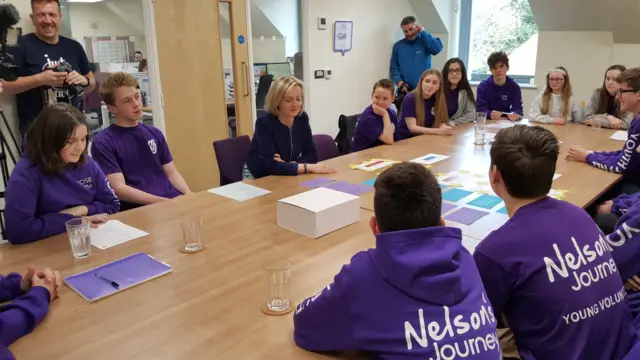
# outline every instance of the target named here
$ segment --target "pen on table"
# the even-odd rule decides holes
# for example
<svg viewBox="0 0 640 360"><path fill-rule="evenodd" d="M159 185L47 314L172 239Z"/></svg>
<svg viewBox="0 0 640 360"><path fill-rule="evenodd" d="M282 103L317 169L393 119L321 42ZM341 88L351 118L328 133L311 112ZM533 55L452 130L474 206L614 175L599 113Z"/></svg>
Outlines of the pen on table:
<svg viewBox="0 0 640 360"><path fill-rule="evenodd" d="M110 284L112 286L117 289L119 288L119 284L116 282L108 279L102 276L97 273L94 273L95 277Z"/></svg>

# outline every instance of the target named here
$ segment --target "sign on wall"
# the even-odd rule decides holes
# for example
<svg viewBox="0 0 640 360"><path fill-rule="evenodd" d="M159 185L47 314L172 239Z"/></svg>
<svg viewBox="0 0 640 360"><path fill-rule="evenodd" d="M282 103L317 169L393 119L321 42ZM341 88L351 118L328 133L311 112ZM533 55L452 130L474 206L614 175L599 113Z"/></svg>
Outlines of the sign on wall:
<svg viewBox="0 0 640 360"><path fill-rule="evenodd" d="M344 57L346 52L352 50L353 40L353 21L336 21L334 24L334 52L341 52Z"/></svg>

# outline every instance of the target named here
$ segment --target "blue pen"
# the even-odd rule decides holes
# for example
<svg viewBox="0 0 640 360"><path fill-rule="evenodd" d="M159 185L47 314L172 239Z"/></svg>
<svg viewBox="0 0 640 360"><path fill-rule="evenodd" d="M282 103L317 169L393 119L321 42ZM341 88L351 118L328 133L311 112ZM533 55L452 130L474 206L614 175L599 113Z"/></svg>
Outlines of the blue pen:
<svg viewBox="0 0 640 360"><path fill-rule="evenodd" d="M108 283L115 288L118 289L120 285L116 282L108 279L102 276L97 273L94 273L94 276L99 279Z"/></svg>

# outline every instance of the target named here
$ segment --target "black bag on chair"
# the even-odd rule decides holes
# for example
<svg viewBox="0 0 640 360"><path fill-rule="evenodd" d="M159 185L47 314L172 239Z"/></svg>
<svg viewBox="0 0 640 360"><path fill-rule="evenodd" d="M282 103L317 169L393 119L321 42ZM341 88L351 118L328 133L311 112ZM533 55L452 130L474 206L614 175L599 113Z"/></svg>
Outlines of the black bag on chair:
<svg viewBox="0 0 640 360"><path fill-rule="evenodd" d="M398 113L399 115L401 111L402 102L404 101L404 99L409 92L400 92L400 89L397 89L396 92L396 98L394 102L395 107L396 106Z"/></svg>
<svg viewBox="0 0 640 360"><path fill-rule="evenodd" d="M339 154L342 155L348 154L350 151L350 143L354 133L356 124L360 115L359 113L355 115L348 116L344 115L340 115L339 120L339 132L335 138L335 142L337 143Z"/></svg>

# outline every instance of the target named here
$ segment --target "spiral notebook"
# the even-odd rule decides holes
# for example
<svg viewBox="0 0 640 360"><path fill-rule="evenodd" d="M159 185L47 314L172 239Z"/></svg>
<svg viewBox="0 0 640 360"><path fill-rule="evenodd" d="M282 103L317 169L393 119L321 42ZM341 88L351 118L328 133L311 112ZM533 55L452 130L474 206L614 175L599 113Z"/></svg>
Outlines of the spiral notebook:
<svg viewBox="0 0 640 360"><path fill-rule="evenodd" d="M172 268L168 265L159 261L145 253L140 252L83 272L69 276L64 279L65 284L87 301L93 302L119 292L167 274L171 272Z"/></svg>

